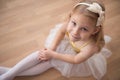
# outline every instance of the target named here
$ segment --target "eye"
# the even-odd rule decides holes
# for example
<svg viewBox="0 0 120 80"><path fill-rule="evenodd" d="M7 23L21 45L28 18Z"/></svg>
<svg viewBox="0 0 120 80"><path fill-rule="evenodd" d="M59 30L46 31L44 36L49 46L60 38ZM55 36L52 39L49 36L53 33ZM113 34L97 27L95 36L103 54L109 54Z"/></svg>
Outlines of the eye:
<svg viewBox="0 0 120 80"><path fill-rule="evenodd" d="M84 27L82 27L81 30L84 31L88 31L88 29Z"/></svg>
<svg viewBox="0 0 120 80"><path fill-rule="evenodd" d="M74 26L76 26L76 22L75 21L71 21Z"/></svg>

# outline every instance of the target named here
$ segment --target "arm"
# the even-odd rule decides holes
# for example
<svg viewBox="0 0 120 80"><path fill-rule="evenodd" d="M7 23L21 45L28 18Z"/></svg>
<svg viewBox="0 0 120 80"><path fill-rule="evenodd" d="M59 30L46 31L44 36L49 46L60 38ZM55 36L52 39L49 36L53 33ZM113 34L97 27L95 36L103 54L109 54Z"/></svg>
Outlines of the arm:
<svg viewBox="0 0 120 80"><path fill-rule="evenodd" d="M94 54L93 52L85 52L83 51L82 53L82 51L76 55L62 54L61 54L54 52L53 54L53 58L65 61L66 62L72 63L75 64L79 64L84 61L86 60Z"/></svg>
<svg viewBox="0 0 120 80"><path fill-rule="evenodd" d="M54 50L56 50L57 47L60 42L64 37L66 31L67 23L63 23L62 27L60 29L57 33L54 40L53 40L51 45L50 45L49 49Z"/></svg>
<svg viewBox="0 0 120 80"><path fill-rule="evenodd" d="M57 59L62 60L66 62L73 63L74 64L78 64L86 60L90 57L95 53L94 50L95 52L94 48L90 49L92 48L86 48L84 49L79 53L75 55L65 54L61 54L51 50L47 49L42 52L44 54L41 54L41 59L45 59L45 58L49 57Z"/></svg>
<svg viewBox="0 0 120 80"><path fill-rule="evenodd" d="M67 22L63 23L63 24L56 34L55 37L52 42L49 48L51 50L55 51L60 42L64 37L66 32ZM42 49L41 48L40 53L39 59L43 60L47 60L51 58L49 57L50 58L46 57L41 57L45 55L44 53L44 49Z"/></svg>

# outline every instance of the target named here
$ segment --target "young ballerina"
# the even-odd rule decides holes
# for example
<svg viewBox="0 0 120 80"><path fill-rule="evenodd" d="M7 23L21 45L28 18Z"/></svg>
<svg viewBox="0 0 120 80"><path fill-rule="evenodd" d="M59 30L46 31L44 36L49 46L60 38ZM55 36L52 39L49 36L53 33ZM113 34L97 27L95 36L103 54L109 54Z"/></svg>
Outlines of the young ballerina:
<svg viewBox="0 0 120 80"><path fill-rule="evenodd" d="M13 67L11 68L4 67L0 67L0 80L12 80L17 76L28 76L40 74L45 71L51 68L54 68L60 71L62 75L67 77L76 76L78 77L85 76L83 77L92 75L93 76L98 80L102 79L106 72L106 58L110 56L112 54L111 53L108 49L104 48L104 44L110 41L110 37L104 37L103 30L103 23L105 15L105 10L103 5L100 5L100 3L92 1L87 1L83 2L76 4L70 13L67 19L64 23L58 25L53 29L51 31L46 41L45 45L45 49L42 49L35 52L26 57L18 63Z"/></svg>

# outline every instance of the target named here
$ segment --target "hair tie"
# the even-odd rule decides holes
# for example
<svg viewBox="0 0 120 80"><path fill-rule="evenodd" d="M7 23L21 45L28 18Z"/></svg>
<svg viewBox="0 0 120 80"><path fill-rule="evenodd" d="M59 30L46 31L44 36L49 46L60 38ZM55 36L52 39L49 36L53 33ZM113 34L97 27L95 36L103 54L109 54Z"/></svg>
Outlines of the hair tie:
<svg viewBox="0 0 120 80"><path fill-rule="evenodd" d="M105 15L104 10L103 12L101 6L97 3L91 3L93 4L85 3L79 3L75 5L75 7L82 4L83 5L89 6L86 8L86 9L92 12L96 13L100 14L99 15L96 26L98 26L103 25L104 17L104 13Z"/></svg>

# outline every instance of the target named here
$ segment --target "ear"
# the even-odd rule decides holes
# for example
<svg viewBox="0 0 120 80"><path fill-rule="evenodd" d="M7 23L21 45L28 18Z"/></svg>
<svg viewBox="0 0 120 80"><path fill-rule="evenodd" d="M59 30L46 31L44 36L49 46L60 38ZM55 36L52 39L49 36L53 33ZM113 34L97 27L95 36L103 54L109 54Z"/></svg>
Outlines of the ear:
<svg viewBox="0 0 120 80"><path fill-rule="evenodd" d="M100 28L100 26L96 26L96 28L95 28L93 33L91 34L94 35L99 32Z"/></svg>

